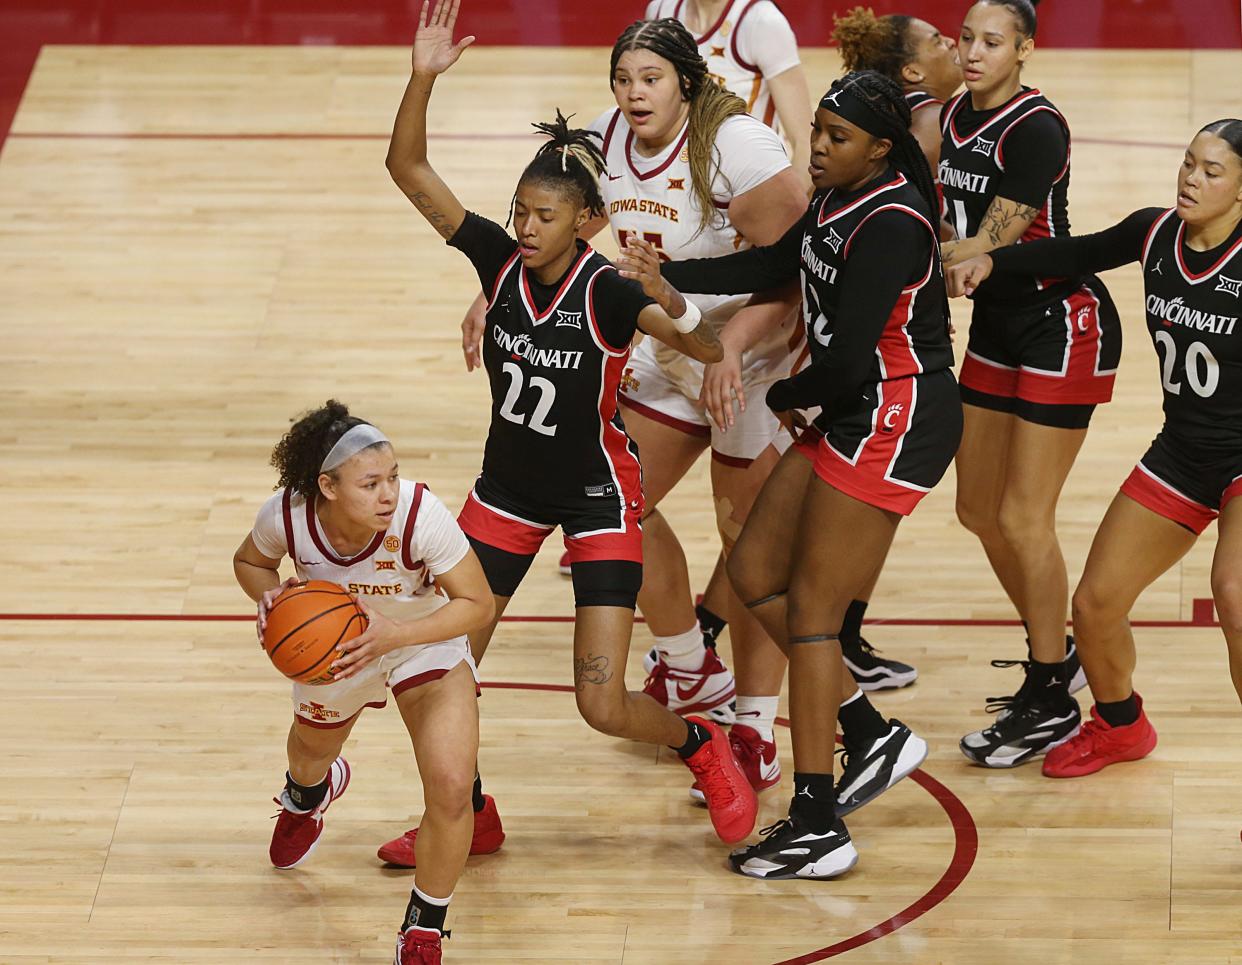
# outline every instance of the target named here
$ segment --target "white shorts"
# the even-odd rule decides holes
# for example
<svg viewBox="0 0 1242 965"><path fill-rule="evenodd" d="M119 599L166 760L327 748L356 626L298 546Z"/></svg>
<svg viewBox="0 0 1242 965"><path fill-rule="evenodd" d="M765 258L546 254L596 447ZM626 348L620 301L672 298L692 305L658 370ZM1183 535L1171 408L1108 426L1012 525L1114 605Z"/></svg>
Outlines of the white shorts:
<svg viewBox="0 0 1242 965"><path fill-rule="evenodd" d="M444 642L395 650L374 661L356 676L336 683L313 686L294 682L292 690L292 699L295 716L303 723L316 728L333 728L346 725L365 707L386 707L388 689L396 696L411 688L439 679L465 661L478 684L478 672L469 647L467 637L463 635Z"/></svg>
<svg viewBox="0 0 1242 965"><path fill-rule="evenodd" d="M682 356L667 361L665 352L657 353L656 339L646 338L632 352L621 381L620 396L622 404L648 418L709 442L715 459L729 465L745 468L771 444L782 450L792 442L764 401L769 385L789 374L790 357L773 360L773 364L748 366L743 370L742 377L748 405L745 412L737 412L735 424L725 433L715 427L698 401L704 365ZM783 445L777 440L785 436Z"/></svg>

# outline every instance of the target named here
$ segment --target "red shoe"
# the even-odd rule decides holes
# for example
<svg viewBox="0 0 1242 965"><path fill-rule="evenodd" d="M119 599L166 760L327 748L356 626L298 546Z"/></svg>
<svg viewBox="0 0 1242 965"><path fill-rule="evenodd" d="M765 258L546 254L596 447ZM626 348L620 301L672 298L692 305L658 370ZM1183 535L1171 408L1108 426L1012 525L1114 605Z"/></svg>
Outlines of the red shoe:
<svg viewBox="0 0 1242 965"><path fill-rule="evenodd" d="M708 729L712 738L684 762L695 776L697 784L703 791L715 831L718 837L727 844L737 843L749 836L754 827L757 811L757 799L755 791L734 758L726 735L718 725L701 718L693 717L687 719Z"/></svg>
<svg viewBox="0 0 1242 965"><path fill-rule="evenodd" d="M1114 763L1138 760L1150 754L1157 744L1157 734L1142 710L1142 698L1136 694L1139 711L1138 719L1132 724L1113 727L1100 718L1094 704L1091 709L1091 719L1083 724L1078 734L1065 743L1048 752L1041 767L1045 776L1056 778L1068 778L1088 775Z"/></svg>
<svg viewBox="0 0 1242 965"><path fill-rule="evenodd" d="M698 713L706 713L715 723L732 724L735 719L735 708L736 687L733 675L722 663L714 650L704 648L704 662L698 670L688 671L671 667L660 655L644 684L643 691L673 712L683 716Z"/></svg>
<svg viewBox="0 0 1242 965"><path fill-rule="evenodd" d="M746 725L735 724L729 735L729 743L734 757L753 789L758 792L779 784L781 779L781 769L774 741L765 741L756 730ZM690 790L691 799L705 804L705 795L696 781Z"/></svg>
<svg viewBox="0 0 1242 965"><path fill-rule="evenodd" d="M442 965L442 934L436 930L413 926L398 933L394 965Z"/></svg>
<svg viewBox="0 0 1242 965"><path fill-rule="evenodd" d="M269 856L272 863L278 869L285 870L295 867L308 857L316 847L323 828L323 816L331 802L343 795L349 784L351 771L347 761L342 757L337 757L329 769L329 789L322 802L310 812L297 813L289 809L288 797L285 791L274 801L283 807L278 816L269 848Z"/></svg>
<svg viewBox="0 0 1242 965"><path fill-rule="evenodd" d="M484 794L484 809L475 813L474 829L469 854L474 855L493 853L499 849L506 838L493 796ZM416 866L415 843L418 827L406 832L400 837L384 844L378 850L378 857L389 864L412 868Z"/></svg>

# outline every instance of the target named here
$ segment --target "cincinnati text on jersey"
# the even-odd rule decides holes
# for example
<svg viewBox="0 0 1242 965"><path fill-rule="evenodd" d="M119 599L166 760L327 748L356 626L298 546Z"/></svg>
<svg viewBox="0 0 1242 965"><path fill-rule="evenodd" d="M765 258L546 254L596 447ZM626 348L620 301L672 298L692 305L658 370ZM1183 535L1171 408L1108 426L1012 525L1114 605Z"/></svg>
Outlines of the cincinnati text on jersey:
<svg viewBox="0 0 1242 965"><path fill-rule="evenodd" d="M352 593L365 596L373 596L377 595L388 596L399 595L402 591L402 584L388 585L378 585L353 582L348 584L347 589Z"/></svg>
<svg viewBox="0 0 1242 965"><path fill-rule="evenodd" d="M835 284L837 269L829 265L821 259L817 257L812 248L812 241L809 234L804 234L802 241L802 255L804 268L808 268L820 279L826 281L830 284Z"/></svg>
<svg viewBox="0 0 1242 965"><path fill-rule="evenodd" d="M1191 308L1185 304L1182 296L1167 300L1151 293L1146 300L1146 309L1149 314L1170 324L1176 324L1201 331L1209 331L1215 334L1231 335L1239 318L1218 315Z"/></svg>
<svg viewBox="0 0 1242 965"><path fill-rule="evenodd" d="M524 333L513 335L494 325L492 330L494 339L497 344L516 358L523 359L535 366L560 369L578 369L583 355L583 351L535 348L528 335Z"/></svg>
<svg viewBox="0 0 1242 965"><path fill-rule="evenodd" d="M679 223L679 214L678 209L659 202L647 199L623 198L612 202L609 206L609 214L614 215L620 212L634 212L655 215L675 223Z"/></svg>
<svg viewBox="0 0 1242 965"><path fill-rule="evenodd" d="M957 170L951 167L947 161L941 161L938 170L939 179L942 184L974 193L987 194L990 175L975 174Z"/></svg>

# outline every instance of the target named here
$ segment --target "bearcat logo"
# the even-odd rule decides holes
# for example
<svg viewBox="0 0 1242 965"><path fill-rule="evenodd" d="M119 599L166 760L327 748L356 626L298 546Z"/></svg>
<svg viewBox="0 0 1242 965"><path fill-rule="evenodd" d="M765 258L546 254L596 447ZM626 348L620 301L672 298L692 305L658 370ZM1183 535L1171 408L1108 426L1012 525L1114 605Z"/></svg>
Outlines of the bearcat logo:
<svg viewBox="0 0 1242 965"><path fill-rule="evenodd" d="M975 142L972 148L972 153L978 153L986 157L991 157L996 141L991 141L980 138L976 138Z"/></svg>
<svg viewBox="0 0 1242 965"><path fill-rule="evenodd" d="M684 178L675 178L669 177L668 190L684 190Z"/></svg>
<svg viewBox="0 0 1242 965"><path fill-rule="evenodd" d="M1084 306L1078 310L1076 317L1076 327L1079 334L1086 334L1088 331L1087 322L1091 315L1092 311L1091 306Z"/></svg>
<svg viewBox="0 0 1242 965"><path fill-rule="evenodd" d="M396 571L396 562L392 560L375 560L375 571Z"/></svg>
<svg viewBox="0 0 1242 965"><path fill-rule="evenodd" d="M300 702L298 709L299 713L305 714L315 721L322 722L340 718L340 712L330 709L319 703L311 701L312 702Z"/></svg>
<svg viewBox="0 0 1242 965"><path fill-rule="evenodd" d="M1242 280L1235 280L1227 277L1222 274L1218 274L1218 284L1215 291L1227 293L1237 298L1242 297Z"/></svg>
<svg viewBox="0 0 1242 965"><path fill-rule="evenodd" d="M583 312L568 312L558 309L556 314L555 327L569 327L581 330L582 326L581 321L583 316Z"/></svg>
<svg viewBox="0 0 1242 965"><path fill-rule="evenodd" d="M882 428L884 432L889 433L893 432L896 427L896 422L901 416L904 411L904 406L899 403L895 403L888 406L882 421Z"/></svg>
<svg viewBox="0 0 1242 965"><path fill-rule="evenodd" d="M389 552L397 552L401 546L400 538L394 535L389 535L385 537L383 544L384 548Z"/></svg>

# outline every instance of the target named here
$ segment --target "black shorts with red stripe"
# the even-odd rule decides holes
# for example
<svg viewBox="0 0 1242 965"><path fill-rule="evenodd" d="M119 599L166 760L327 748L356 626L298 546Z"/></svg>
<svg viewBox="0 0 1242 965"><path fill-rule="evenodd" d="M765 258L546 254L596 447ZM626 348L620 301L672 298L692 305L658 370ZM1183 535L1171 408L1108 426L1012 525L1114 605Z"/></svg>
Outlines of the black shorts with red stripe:
<svg viewBox="0 0 1242 965"><path fill-rule="evenodd" d="M1210 452L1169 432L1166 427L1157 437L1121 487L1121 492L1153 512L1177 523L1196 534L1202 533L1232 499L1242 495L1242 452L1226 453Z"/></svg>
<svg viewBox="0 0 1242 965"><path fill-rule="evenodd" d="M962 410L957 382L947 370L874 383L864 394L866 404L859 411L830 423L821 439L814 430L805 432L797 444L798 450L813 461L816 474L829 485L865 503L906 516L942 478L957 452L962 432Z"/></svg>
<svg viewBox="0 0 1242 965"><path fill-rule="evenodd" d="M645 504L640 487L631 492L619 492L612 486L602 486L597 496L584 497L573 505L545 506L511 492L484 474L480 474L458 517L458 523L473 546L495 595L508 597L514 594L547 536L560 525L569 558L577 606L604 605L634 608L642 577L642 545L641 520Z"/></svg>
<svg viewBox="0 0 1242 965"><path fill-rule="evenodd" d="M1013 413L1029 422L1063 428L1086 428L1096 405L1110 401L1122 344L1120 318L1105 285L1093 276L1076 290L1033 306L1018 307L988 302L975 302L967 348L960 375L963 402L984 408Z"/></svg>

